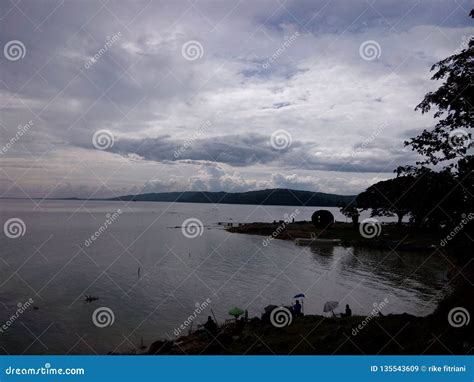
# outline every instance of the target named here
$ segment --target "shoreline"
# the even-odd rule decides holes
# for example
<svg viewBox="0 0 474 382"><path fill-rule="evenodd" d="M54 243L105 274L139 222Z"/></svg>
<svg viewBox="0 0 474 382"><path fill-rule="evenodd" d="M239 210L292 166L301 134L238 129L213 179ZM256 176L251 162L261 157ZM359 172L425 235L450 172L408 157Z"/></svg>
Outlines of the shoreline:
<svg viewBox="0 0 474 382"><path fill-rule="evenodd" d="M474 331L470 330L470 325L457 327L452 325L449 318L451 311L464 304L465 300L474 297L474 289L467 280L460 276L455 281L455 286L450 294L445 296L438 304L434 312L426 316L416 316L405 313L382 315L369 314L365 316L339 317L329 317L318 315L309 315L293 318L289 326L277 327L256 317L250 319L243 325L232 324L220 327L218 334L214 335L203 329L179 337L173 340L159 340L154 342L145 350L140 351L132 350L126 354L149 355L355 355L371 354L382 355L457 354L461 355L472 354L474 343ZM473 265L465 272L473 276Z"/></svg>
<svg viewBox="0 0 474 382"><path fill-rule="evenodd" d="M458 255L454 248L445 253L452 261L454 271L444 287L438 291L440 298L433 313L423 316L414 316L406 313L394 314L373 314L369 312L367 316L337 317L327 317L319 315L309 315L294 318L288 326L277 327L257 317L253 318L241 325L234 324L221 326L219 331L215 336L204 329L195 331L172 340L159 340L152 343L147 349L131 350L129 354L153 355L335 355L382 354L386 355L453 354L465 355L474 353L474 332L469 321L464 325L454 325L452 318L455 310L465 306L465 301L474 301L474 288L469 280L474 278L474 260ZM297 237L311 237L311 232L317 232L318 238L340 238L343 245L374 247L368 239L361 239L358 231L349 223L335 223L331 229L324 231L315 229L311 222L295 222L287 225L275 239L293 240ZM386 224L381 227L385 235L383 240L378 240L377 248L391 249L390 243L400 246L400 241L409 239L409 250L414 252L434 249L437 236L430 233L421 234L411 227ZM282 223L250 223L226 228L228 232L269 236ZM465 248L459 248L459 254L467 253Z"/></svg>
<svg viewBox="0 0 474 382"><path fill-rule="evenodd" d="M300 221L296 222L282 224L281 222L269 223L262 222L242 223L237 226L226 227L226 232L235 233L264 236L266 240L283 240L294 241L299 238L306 239L316 238L326 240L339 240L341 242L333 245L341 245L345 247L364 247L378 249L386 249L391 250L396 248L399 250L417 252L434 250L439 244L439 239L437 235L427 232L419 231L410 226L405 225L399 226L394 223L384 223L380 224L380 234L373 238L365 238L361 236L358 228L354 228L353 223L335 222L330 229L321 229L315 228L311 222L305 221ZM320 244L315 241L315 245Z"/></svg>

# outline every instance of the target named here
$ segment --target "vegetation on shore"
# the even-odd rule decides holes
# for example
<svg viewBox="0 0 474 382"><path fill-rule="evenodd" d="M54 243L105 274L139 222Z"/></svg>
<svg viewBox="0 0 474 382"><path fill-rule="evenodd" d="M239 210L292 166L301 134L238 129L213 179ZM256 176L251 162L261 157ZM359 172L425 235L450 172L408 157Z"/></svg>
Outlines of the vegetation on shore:
<svg viewBox="0 0 474 382"><path fill-rule="evenodd" d="M287 240L292 240L299 238L340 239L342 245L349 246L362 246L376 248L397 248L401 250L427 250L440 244L440 234L432 232L414 229L414 227L406 225L386 224L380 226L380 236L371 239L362 237L358 228L351 223L347 223L337 222L329 228L325 229L316 228L311 222L302 221L304 222L298 222L283 224L277 222L273 223L255 222L226 228L229 232L246 234L259 235L276 239Z"/></svg>
<svg viewBox="0 0 474 382"><path fill-rule="evenodd" d="M348 317L327 317L315 315L294 318L290 325L282 328L275 327L270 323L265 323L257 318L252 319L242 327L235 325L226 326L216 335L201 330L173 341L155 341L143 354L194 354L257 355L340 354L471 354L474 350L474 333L471 323L457 327L452 326L448 318L451 309L465 305L465 301L474 301L474 289L466 275L471 279L474 274L474 265L470 263L458 264L463 273L457 273L452 279L454 292L441 301L435 312L425 317L418 317L407 314L373 315Z"/></svg>

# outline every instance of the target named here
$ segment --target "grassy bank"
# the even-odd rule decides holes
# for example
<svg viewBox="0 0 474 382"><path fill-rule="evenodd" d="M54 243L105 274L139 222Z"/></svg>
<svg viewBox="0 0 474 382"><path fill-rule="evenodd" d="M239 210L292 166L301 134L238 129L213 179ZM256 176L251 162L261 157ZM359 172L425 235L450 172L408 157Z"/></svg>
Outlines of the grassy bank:
<svg viewBox="0 0 474 382"><path fill-rule="evenodd" d="M398 314L383 316L357 316L341 318L331 318L315 315L296 318L287 327L279 328L255 318L241 327L234 325L226 326L215 336L202 330L173 341L157 341L147 350L147 354L263 354L374 354L473 354L474 338L473 324L454 328L449 322L448 317L450 310L457 307L466 307L467 301L474 301L474 288L470 281L473 275L472 264L466 264L450 281L454 288L454 293L443 300L434 313L425 317L417 317L406 314Z"/></svg>
<svg viewBox="0 0 474 382"><path fill-rule="evenodd" d="M285 355L318 354L323 355L340 354L398 354L402 355L431 354L474 354L474 334L472 322L456 327L449 318L453 309L464 308L474 314L471 307L474 300L474 264L469 244L463 244L454 249L439 248L440 234L417 231L407 226L383 225L380 236L373 239L366 239L361 236L358 229L347 223L337 223L327 230L318 230L309 222L290 223L283 229L278 231L277 239L290 240L297 238L309 238L313 235L326 239L340 239L346 245L357 246L384 247L411 250L423 250L440 251L445 255L452 268L445 286L452 291L450 295L445 296L433 313L425 317L418 317L407 314L373 315L368 311L366 316L358 316L337 318L314 315L294 318L290 325L278 328L255 317L243 325L228 325L220 328L219 332L214 335L203 330L179 338L173 341L155 341L144 354L176 354L269 355L276 354ZM280 225L269 223L251 223L227 228L229 232L258 235L263 239L272 235Z"/></svg>
<svg viewBox="0 0 474 382"><path fill-rule="evenodd" d="M404 225L400 226L393 224L384 224L380 226L380 235L373 238L365 238L360 234L359 229L354 227L351 223L336 222L330 229L318 229L310 222L296 222L283 225L279 223L271 223L255 222L233 227L226 228L229 232L264 236L266 238L271 237L282 240L293 240L296 238L307 238L316 237L322 239L340 239L342 245L353 246L364 246L378 248L392 248L396 247L401 250L426 250L439 245L441 238L439 233L435 233L417 230L412 227Z"/></svg>

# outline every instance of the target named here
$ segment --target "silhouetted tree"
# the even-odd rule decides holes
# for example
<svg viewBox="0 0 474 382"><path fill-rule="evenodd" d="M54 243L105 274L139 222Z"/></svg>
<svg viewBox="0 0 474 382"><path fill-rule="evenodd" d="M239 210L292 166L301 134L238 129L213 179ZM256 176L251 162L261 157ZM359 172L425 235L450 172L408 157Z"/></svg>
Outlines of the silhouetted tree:
<svg viewBox="0 0 474 382"><path fill-rule="evenodd" d="M389 180L379 182L369 187L368 189L357 196L357 206L366 210L371 209L371 216L391 216L396 215L398 220L398 224L401 224L404 217L411 212L413 205L412 201L413 187L416 179L412 176L402 176Z"/></svg>
<svg viewBox="0 0 474 382"><path fill-rule="evenodd" d="M422 101L415 109L425 113L435 108L434 118L440 119L432 130L425 130L419 135L404 143L414 150L425 156L425 160L418 162L418 164L436 164L443 161L450 161L448 167L455 167L460 158L465 158L472 143L472 135L470 131L473 127L474 114L473 110L474 102L474 39L470 38L465 47L458 52L432 66L431 71L436 71L431 80L444 79L444 83L435 91L427 93ZM474 19L474 10L470 14Z"/></svg>
<svg viewBox="0 0 474 382"><path fill-rule="evenodd" d="M462 214L466 212L465 196L465 191L452 172L447 169L437 172L427 168L420 168L418 172L417 180L413 188L412 199L412 203L410 213L414 222L418 225L428 228L437 228L456 225L461 218Z"/></svg>
<svg viewBox="0 0 474 382"><path fill-rule="evenodd" d="M416 109L424 113L434 109L434 118L438 119L435 128L424 130L421 134L404 143L425 157L414 166L397 167L397 176L411 176L415 181L407 199L411 220L420 226L431 227L453 227L467 214L473 210L474 181L473 176L474 163L472 135L474 116L473 108L474 102L474 38L470 39L458 52L432 66L431 70L435 71L432 80L445 80L436 91L427 93ZM442 162L446 165L439 173L425 166L430 165L437 165ZM469 14L474 18L474 9Z"/></svg>
<svg viewBox="0 0 474 382"><path fill-rule="evenodd" d="M349 218L351 218L352 222L353 222L354 228L358 228L359 222L360 213L356 205L355 201L352 202L344 206L340 207L340 212L345 216Z"/></svg>

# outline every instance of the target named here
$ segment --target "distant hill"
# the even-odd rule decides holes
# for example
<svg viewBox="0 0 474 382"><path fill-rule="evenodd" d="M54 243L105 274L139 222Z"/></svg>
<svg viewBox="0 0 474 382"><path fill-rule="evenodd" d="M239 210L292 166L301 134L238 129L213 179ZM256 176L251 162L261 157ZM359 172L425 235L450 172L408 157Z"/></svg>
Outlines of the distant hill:
<svg viewBox="0 0 474 382"><path fill-rule="evenodd" d="M195 192L191 191L181 192L153 193L134 195L128 195L109 199L107 200L134 201L173 202L229 204L269 205L309 206L339 206L347 203L354 199L355 196L331 194L315 192L286 189L268 189L264 190L237 193L217 192Z"/></svg>

